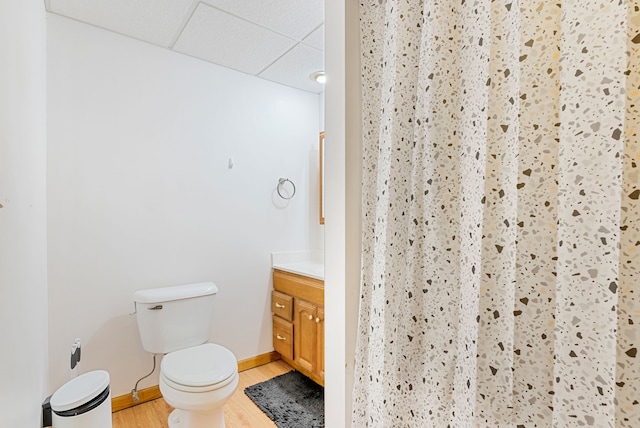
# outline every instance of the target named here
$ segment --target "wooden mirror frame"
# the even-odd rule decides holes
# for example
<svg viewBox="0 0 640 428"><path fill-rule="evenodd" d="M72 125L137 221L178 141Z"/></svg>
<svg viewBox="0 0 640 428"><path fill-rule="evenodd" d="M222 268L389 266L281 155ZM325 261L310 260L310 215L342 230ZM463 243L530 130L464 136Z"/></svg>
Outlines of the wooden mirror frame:
<svg viewBox="0 0 640 428"><path fill-rule="evenodd" d="M323 191L324 185L324 139L325 133L323 130L319 135L319 221L321 225L324 225L324 195Z"/></svg>

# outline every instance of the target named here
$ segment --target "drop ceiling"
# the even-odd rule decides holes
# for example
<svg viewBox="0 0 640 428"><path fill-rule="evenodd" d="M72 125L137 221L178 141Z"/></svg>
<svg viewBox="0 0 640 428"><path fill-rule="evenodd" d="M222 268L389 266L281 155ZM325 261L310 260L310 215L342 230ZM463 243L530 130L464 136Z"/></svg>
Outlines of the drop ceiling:
<svg viewBox="0 0 640 428"><path fill-rule="evenodd" d="M311 73L324 69L324 0L45 0L49 12L57 14L96 26L235 70L299 89L315 93L323 92L322 85L308 78Z"/></svg>

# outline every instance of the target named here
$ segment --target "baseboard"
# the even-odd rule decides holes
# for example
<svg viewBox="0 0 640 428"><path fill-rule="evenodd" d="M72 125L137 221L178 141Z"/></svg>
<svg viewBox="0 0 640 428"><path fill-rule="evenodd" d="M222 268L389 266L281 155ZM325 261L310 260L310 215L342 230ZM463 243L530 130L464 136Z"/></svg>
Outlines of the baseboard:
<svg viewBox="0 0 640 428"><path fill-rule="evenodd" d="M280 354L273 350L272 352L245 359L238 362L238 371L240 372L270 363L277 360L281 359Z"/></svg>
<svg viewBox="0 0 640 428"><path fill-rule="evenodd" d="M143 389L138 391L138 401L134 401L132 394L126 394L112 398L112 412L115 412L154 400L162 397L158 385ZM238 361L238 371L240 372L254 368L281 359L280 354L274 351L246 359Z"/></svg>
<svg viewBox="0 0 640 428"><path fill-rule="evenodd" d="M140 390L137 392L139 400L135 402L131 393L125 395L114 397L112 399L112 412L115 412L157 399L162 397L158 384L151 387Z"/></svg>

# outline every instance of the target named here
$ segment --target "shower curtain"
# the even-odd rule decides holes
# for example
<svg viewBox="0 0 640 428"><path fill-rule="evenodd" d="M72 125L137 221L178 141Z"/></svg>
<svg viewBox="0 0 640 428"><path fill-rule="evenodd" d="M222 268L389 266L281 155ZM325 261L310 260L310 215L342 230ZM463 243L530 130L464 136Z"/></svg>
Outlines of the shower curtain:
<svg viewBox="0 0 640 428"><path fill-rule="evenodd" d="M361 293L352 416L353 427L640 427L640 168L640 0L373 0L360 2L361 60L363 100L363 233Z"/></svg>

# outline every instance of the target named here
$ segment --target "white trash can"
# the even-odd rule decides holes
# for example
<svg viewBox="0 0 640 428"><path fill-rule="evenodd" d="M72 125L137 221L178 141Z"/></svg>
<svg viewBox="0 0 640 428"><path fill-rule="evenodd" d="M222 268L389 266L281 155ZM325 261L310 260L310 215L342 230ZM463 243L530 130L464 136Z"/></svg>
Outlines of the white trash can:
<svg viewBox="0 0 640 428"><path fill-rule="evenodd" d="M58 389L51 398L50 402L52 413L53 428L112 428L110 380L108 372L101 370L95 370L81 375L71 380Z"/></svg>

